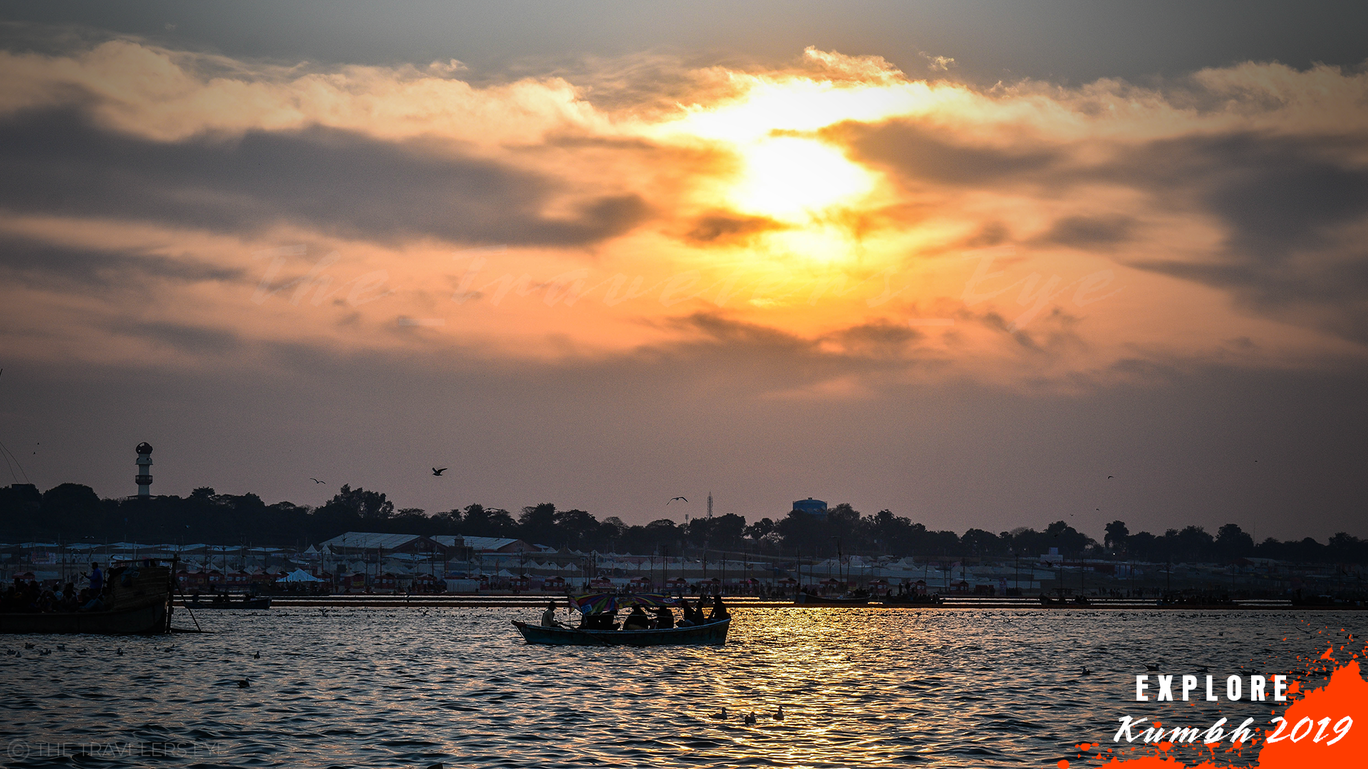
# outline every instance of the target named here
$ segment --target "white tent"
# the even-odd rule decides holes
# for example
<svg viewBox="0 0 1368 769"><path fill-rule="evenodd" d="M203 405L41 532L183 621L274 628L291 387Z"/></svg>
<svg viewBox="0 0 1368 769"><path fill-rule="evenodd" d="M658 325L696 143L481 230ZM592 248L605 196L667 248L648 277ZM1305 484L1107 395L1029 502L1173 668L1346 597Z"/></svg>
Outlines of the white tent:
<svg viewBox="0 0 1368 769"><path fill-rule="evenodd" d="M279 580L280 582L291 583L318 583L324 581L300 569L297 569Z"/></svg>

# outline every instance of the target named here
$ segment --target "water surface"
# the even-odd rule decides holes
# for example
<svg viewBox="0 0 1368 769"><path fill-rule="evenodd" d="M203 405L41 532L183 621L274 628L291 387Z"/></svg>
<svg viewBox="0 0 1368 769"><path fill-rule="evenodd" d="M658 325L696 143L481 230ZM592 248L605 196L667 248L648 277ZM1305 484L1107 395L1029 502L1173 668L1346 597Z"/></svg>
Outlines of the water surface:
<svg viewBox="0 0 1368 769"><path fill-rule="evenodd" d="M20 650L22 657L0 656L0 696L6 705L0 766L384 767L713 766L837 767L911 765L944 767L1053 766L1084 740L1109 745L1119 717L1131 713L1206 726L1219 717L1269 716L1268 705L1136 704L1133 676L1158 663L1164 672L1266 673L1307 667L1296 655L1317 656L1335 638L1368 629L1358 613L1252 612L803 609L738 609L725 647L550 647L525 645L508 620L537 620L537 608L448 608L276 608L263 612L198 612L207 634L146 638L12 636L0 638L0 646ZM729 719L712 718L725 706Z"/></svg>

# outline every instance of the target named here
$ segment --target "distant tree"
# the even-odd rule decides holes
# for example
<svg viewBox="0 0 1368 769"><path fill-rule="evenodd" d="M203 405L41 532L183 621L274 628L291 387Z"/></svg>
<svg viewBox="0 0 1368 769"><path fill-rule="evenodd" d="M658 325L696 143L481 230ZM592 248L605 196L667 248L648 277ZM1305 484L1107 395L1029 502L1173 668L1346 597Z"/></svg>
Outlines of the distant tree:
<svg viewBox="0 0 1368 769"><path fill-rule="evenodd" d="M599 523L593 515L583 510L574 509L566 511L557 511L555 515L554 526L557 533L556 541L548 543L558 547L569 547L582 549L593 539L599 528Z"/></svg>
<svg viewBox="0 0 1368 769"><path fill-rule="evenodd" d="M556 509L553 503L541 503L536 505L524 507L518 519L518 535L525 540L533 543L550 544L556 539Z"/></svg>
<svg viewBox="0 0 1368 769"><path fill-rule="evenodd" d="M1233 523L1227 523L1219 528L1214 543L1214 549L1219 558L1223 560L1230 560L1251 556L1254 551L1254 539L1238 525Z"/></svg>
<svg viewBox="0 0 1368 769"><path fill-rule="evenodd" d="M462 517L460 533L471 536L500 537L511 535L516 528L516 524L508 512L498 508L487 508L478 504L471 504L466 508Z"/></svg>
<svg viewBox="0 0 1368 769"><path fill-rule="evenodd" d="M72 483L63 483L43 493L40 504L41 518L29 524L41 524L34 529L52 537L61 537L68 540L79 539L91 533L105 530L104 509L98 496L91 487Z"/></svg>
<svg viewBox="0 0 1368 769"><path fill-rule="evenodd" d="M1052 541L1054 546L1058 547L1061 554L1071 557L1080 557L1091 542L1087 536L1079 532L1061 520L1050 524L1046 529L1045 533Z"/></svg>
<svg viewBox="0 0 1368 769"><path fill-rule="evenodd" d="M348 485L343 485L338 493L317 511L322 515L336 515L353 519L362 524L386 520L391 517L394 511L393 503L388 501L384 493L367 491L360 487L353 489Z"/></svg>
<svg viewBox="0 0 1368 769"><path fill-rule="evenodd" d="M1119 520L1114 521L1106 525L1105 530L1104 544L1107 549L1114 552L1125 553L1127 542L1129 535L1129 531L1125 523Z"/></svg>
<svg viewBox="0 0 1368 769"><path fill-rule="evenodd" d="M757 542L762 540L775 529L775 522L771 519L766 517L745 527L744 534L746 538Z"/></svg>
<svg viewBox="0 0 1368 769"><path fill-rule="evenodd" d="M980 557L986 557L1004 555L1008 554L1004 547L1004 543L999 537L981 529L971 528L961 538L961 545L967 554Z"/></svg>

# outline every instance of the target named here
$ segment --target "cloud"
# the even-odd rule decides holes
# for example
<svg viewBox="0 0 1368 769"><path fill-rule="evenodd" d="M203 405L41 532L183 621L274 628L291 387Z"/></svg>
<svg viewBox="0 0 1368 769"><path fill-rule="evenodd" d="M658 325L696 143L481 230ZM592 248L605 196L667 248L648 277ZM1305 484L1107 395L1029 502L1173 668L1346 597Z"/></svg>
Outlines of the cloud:
<svg viewBox="0 0 1368 769"><path fill-rule="evenodd" d="M243 270L184 257L174 257L149 250L106 248L61 244L0 231L0 270L7 280L49 290L85 292L108 289L147 289L153 285L167 283L236 282L244 280Z"/></svg>
<svg viewBox="0 0 1368 769"><path fill-rule="evenodd" d="M934 183L964 186L994 184L1019 180L1054 169L1063 159L1058 153L1041 148L1003 148L962 143L949 132L939 132L914 120L896 119L876 124L844 123L822 133L825 137L845 144L855 159L888 169L904 184Z"/></svg>
<svg viewBox="0 0 1368 769"><path fill-rule="evenodd" d="M754 234L785 229L789 226L766 217L733 215L726 213L716 213L696 218L684 237L687 241L703 244L745 242Z"/></svg>
<svg viewBox="0 0 1368 769"><path fill-rule="evenodd" d="M1059 219L1053 225L1039 240L1044 243L1058 244L1078 248L1106 248L1128 240L1135 225L1135 219L1122 215L1109 216L1070 216Z"/></svg>
<svg viewBox="0 0 1368 769"><path fill-rule="evenodd" d="M1361 343L1368 340L1368 250L1361 244L1368 231L1368 171L1359 160L1368 150L1368 140L1348 135L1276 136L1240 132L1155 142L1137 155L1120 173L1134 175L1135 183L1169 205L1188 203L1219 221L1223 232L1222 247L1194 259L1144 257L1131 261L1134 266L1228 290L1248 309L1296 322L1308 323Z"/></svg>
<svg viewBox="0 0 1368 769"><path fill-rule="evenodd" d="M83 109L66 108L14 114L0 126L0 208L21 212L158 221L175 227L198 227L216 231L250 233L281 223L296 223L341 236L384 241L429 236L456 242L582 246L621 234L645 218L647 207L637 195L584 195L570 202L565 213L553 217L542 210L563 192L559 181L504 164L417 142L385 142L355 133L318 127L285 131L250 131L239 137L203 136L170 142L145 139L98 128Z"/></svg>

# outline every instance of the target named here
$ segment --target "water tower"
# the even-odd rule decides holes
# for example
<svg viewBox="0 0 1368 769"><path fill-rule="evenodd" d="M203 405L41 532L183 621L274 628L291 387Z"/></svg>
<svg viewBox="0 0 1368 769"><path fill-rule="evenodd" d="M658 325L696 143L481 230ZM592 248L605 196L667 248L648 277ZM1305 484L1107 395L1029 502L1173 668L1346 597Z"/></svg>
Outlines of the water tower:
<svg viewBox="0 0 1368 769"><path fill-rule="evenodd" d="M138 497L142 499L150 498L150 486L154 479L151 473L153 447L148 442L142 442L135 448L138 455L136 462L139 471L134 481L138 484Z"/></svg>

